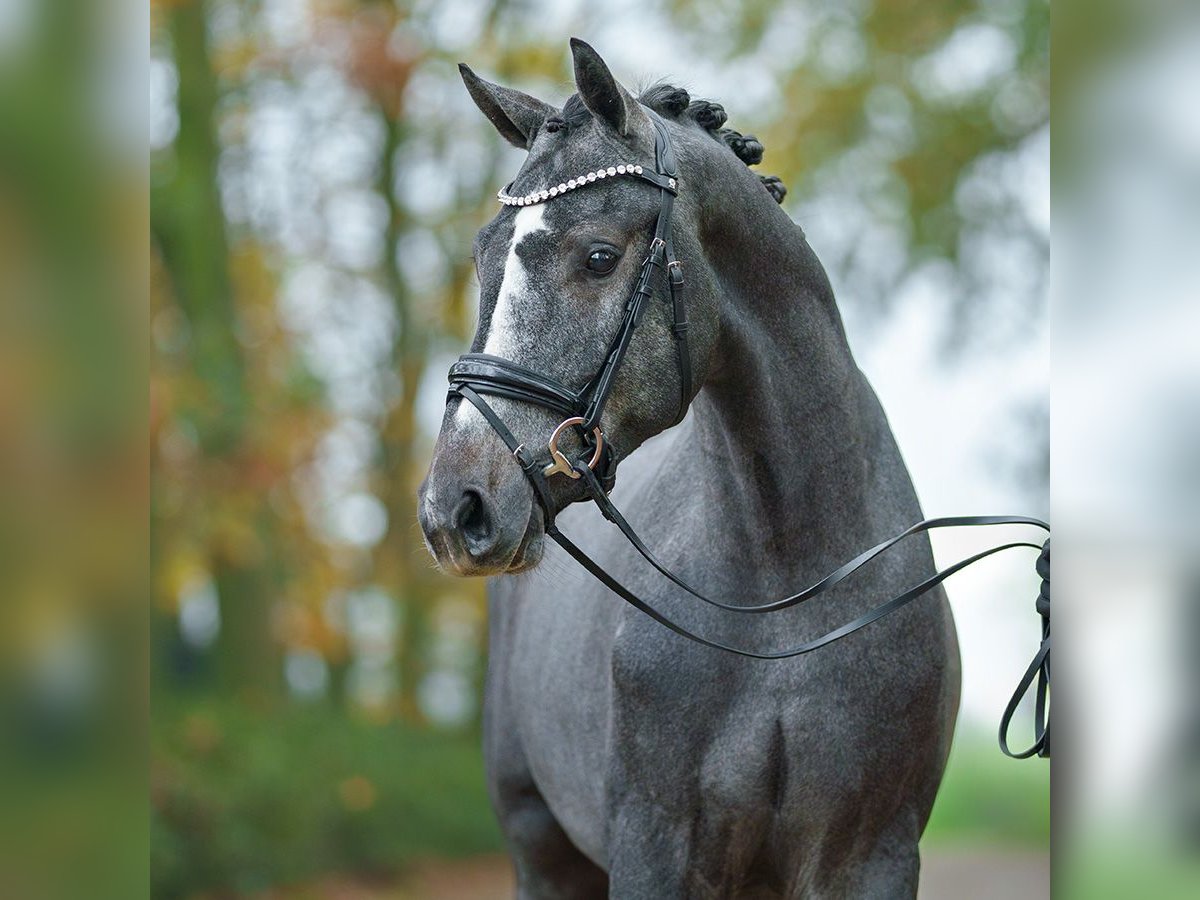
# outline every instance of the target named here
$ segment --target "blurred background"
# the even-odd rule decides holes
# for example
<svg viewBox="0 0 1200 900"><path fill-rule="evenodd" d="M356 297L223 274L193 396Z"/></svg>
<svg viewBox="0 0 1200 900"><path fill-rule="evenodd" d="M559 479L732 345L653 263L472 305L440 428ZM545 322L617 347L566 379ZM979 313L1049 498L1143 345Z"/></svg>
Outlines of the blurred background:
<svg viewBox="0 0 1200 900"><path fill-rule="evenodd" d="M0 0L0 898L502 898L510 878L484 792L476 722L483 661L481 586L438 579L419 546L409 505L442 407L444 368L470 335L475 299L467 263L472 232L495 211L490 195L520 164L468 102L452 66L459 60L555 102L570 94L566 37L590 39L630 85L665 76L728 106L731 125L765 140L764 172L785 177L789 208L830 270L858 358L884 399L928 514L1046 511L1047 357L1053 351L1056 660L1055 803L1055 895L1084 898L1200 896L1200 521L1200 351L1200 117L1200 20L1187 0L1058 0L1054 13L1055 74L1049 79L1050 18L1045 0L614 3L599 12L579 2L375 3L323 0ZM1045 896L1048 813L1045 763L1008 763L992 746L996 716L1036 640L1032 568L1017 558L992 562L950 584L964 651L964 701L956 749L923 846L925 897ZM944 564L980 546L952 536L934 548ZM1052 278L1046 265L1051 194L1056 250ZM1046 295L1054 297L1053 341L1047 341Z"/></svg>
<svg viewBox="0 0 1200 900"><path fill-rule="evenodd" d="M560 104L572 91L567 36L588 39L630 86L665 78L725 104L733 127L758 134L767 148L762 171L781 176L790 189L786 205L830 271L860 363L879 389L929 515L992 512L1048 513L1049 10L1041 0L822 2L554 2L550 1L165 0L151 3L149 72L152 661L151 863L156 898L248 896L506 897L509 876L485 794L478 730L486 635L482 582L439 577L421 543L413 504L444 406L445 371L473 333L476 298L470 239L495 212L494 193L521 164L466 97L455 63ZM983 883L1023 884L1026 897L1048 894L1048 765L1005 761L993 746L997 716L1038 642L1033 557L991 561L949 587L962 632L966 692L957 748L926 842L929 896L960 896ZM956 535L937 542L943 564L982 548L990 536Z"/></svg>
<svg viewBox="0 0 1200 900"><path fill-rule="evenodd" d="M663 77L726 105L732 127L759 135L767 149L761 169L789 185L786 206L830 271L857 358L882 396L927 514L1048 513L1049 293L1055 292L1055 447L1056 585L1068 584L1059 672L1078 700L1056 731L1056 827L1066 828L1055 885L1071 897L1194 896L1200 810L1196 695L1197 595L1196 365L1199 29L1174 3L1064 2L1055 22L1055 181L1050 184L1050 13L1046 0L616 0L602 8L576 0L413 0L0 0L0 790L0 897L505 898L510 879L484 790L478 721L485 652L482 583L440 578L421 545L412 502L442 413L446 370L475 327L470 242L520 161L467 99L455 63L558 104L572 92L567 37L590 40L631 88ZM965 658L963 706L955 752L923 845L926 897L1046 896L1049 823L1048 765L1006 761L993 746L997 717L1038 641L1033 562L1013 554L959 575L949 584ZM984 547L989 538L968 533L935 541L943 565ZM1049 278L1051 188L1062 251Z"/></svg>

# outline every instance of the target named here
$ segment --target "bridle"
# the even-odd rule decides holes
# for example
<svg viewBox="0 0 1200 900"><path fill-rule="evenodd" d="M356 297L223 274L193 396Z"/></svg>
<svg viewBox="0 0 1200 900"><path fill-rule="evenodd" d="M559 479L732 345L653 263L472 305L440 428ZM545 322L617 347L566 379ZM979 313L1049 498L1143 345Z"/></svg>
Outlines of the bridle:
<svg viewBox="0 0 1200 900"><path fill-rule="evenodd" d="M459 397L473 404L504 442L531 484L543 513L544 533L617 596L677 634L702 645L750 658L778 660L799 656L828 645L911 603L958 571L995 553L1018 547L1042 549L1036 566L1043 583L1036 607L1042 621L1042 643L1002 715L999 738L1002 751L1011 757L1049 756L1049 720L1047 704L1050 674L1049 538L1041 545L1025 541L1008 542L961 560L831 632L797 646L773 652L758 652L730 646L697 634L678 624L625 587L558 529L547 479L555 474L581 481L587 495L644 559L672 583L708 605L733 613L762 614L793 607L829 590L911 535L950 527L1019 524L1050 530L1047 523L1024 516L960 516L926 520L862 553L801 592L773 602L750 606L731 605L706 597L659 561L607 496L615 482L615 458L602 430L602 415L630 343L653 295L655 278L665 272L679 372L679 408L673 424L679 424L686 412L693 392L682 264L675 258L672 236L672 211L679 184L676 158L667 126L651 109L644 108L655 130L655 169L628 163L602 168L551 187L519 196L508 193L511 184L497 194L501 204L522 207L545 203L566 193L618 177L633 177L649 183L660 191L660 206L654 233L618 330L597 373L578 391L552 378L497 356L481 353L465 353L450 367L448 400ZM495 396L538 405L564 417L547 442L549 462L520 442L484 397ZM1012 752L1006 739L1012 715L1036 679L1034 742L1026 751ZM568 428L577 431L584 451L572 462L559 448L559 439Z"/></svg>
<svg viewBox="0 0 1200 900"><path fill-rule="evenodd" d="M665 271L673 317L671 331L675 342L679 380L679 402L675 425L684 417L693 392L682 264L675 258L672 229L672 212L678 185L677 161L666 125L653 111L646 110L655 129L655 162L653 170L636 163L623 163L598 169L546 189L519 196L507 193L511 185L498 193L498 200L506 206L523 207L544 203L568 192L613 178L632 177L653 185L660 193L659 212L647 254L626 304L620 327L607 350L601 368L583 388L575 391L553 378L494 355L482 353L465 353L451 366L449 398L462 397L476 407L507 444L531 483L543 512L547 533L553 525L554 509L546 479L557 473L576 480L582 476L557 446L566 428L575 428L585 448L586 467L611 488L615 480L615 460L601 427L602 415L630 343L653 295L656 275ZM550 464L539 463L538 456L515 439L482 395L497 396L542 406L564 417L547 444Z"/></svg>

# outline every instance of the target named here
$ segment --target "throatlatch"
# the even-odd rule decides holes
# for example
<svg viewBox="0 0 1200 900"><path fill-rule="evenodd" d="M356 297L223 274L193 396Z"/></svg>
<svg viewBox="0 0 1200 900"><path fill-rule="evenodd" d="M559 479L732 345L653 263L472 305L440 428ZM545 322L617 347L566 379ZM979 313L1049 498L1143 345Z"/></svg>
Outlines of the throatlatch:
<svg viewBox="0 0 1200 900"><path fill-rule="evenodd" d="M654 293L655 277L665 274L678 360L680 399L675 425L684 417L693 391L682 264L675 258L671 227L673 206L679 183L676 159L666 124L649 108L645 109L655 129L655 168L653 172L638 164L622 164L593 171L546 189L519 196L500 190L499 201L510 206L534 205L612 177L631 176L650 183L660 191L660 207L654 233L619 328L596 375L578 390L501 357L480 353L465 353L450 369L448 399L461 398L476 407L509 448L531 484L543 515L545 533L614 594L677 634L702 645L751 658L777 660L799 656L820 649L911 603L958 571L996 553L1015 548L1042 549L1036 568L1043 581L1036 606L1042 621L1042 642L1002 715L999 737L1000 749L1011 758L1049 757L1050 614L1049 587L1049 538L1041 545L1022 540L1001 544L953 564L839 628L798 646L773 652L748 651L702 637L681 626L630 591L557 529L548 478L556 474L583 481L587 496L648 562L672 583L707 604L732 613L761 614L793 607L829 590L909 536L949 527L1025 524L1049 531L1048 523L1022 516L945 517L925 520L867 550L801 592L773 602L741 607L707 598L660 562L607 497L615 482L616 460L603 434L602 415L632 337ZM520 442L485 399L485 394L542 406L564 417L545 447L550 461ZM1015 710L1036 681L1034 743L1018 753L1008 747L1008 732ZM569 427L578 433L584 452L573 462L558 447L559 438Z"/></svg>

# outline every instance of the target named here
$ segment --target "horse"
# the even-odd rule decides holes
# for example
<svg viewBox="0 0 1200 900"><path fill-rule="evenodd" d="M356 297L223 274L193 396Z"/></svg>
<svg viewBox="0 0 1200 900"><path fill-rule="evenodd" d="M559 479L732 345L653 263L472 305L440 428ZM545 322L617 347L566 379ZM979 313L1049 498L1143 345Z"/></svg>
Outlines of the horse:
<svg viewBox="0 0 1200 900"><path fill-rule="evenodd" d="M620 581L674 616L742 645L761 646L824 632L861 613L898 583L916 583L935 571L928 538L920 534L823 597L767 619L705 610L634 555L586 498L585 479L550 474L542 498L526 470L562 417L515 394L490 397L489 408L520 446L511 447L473 402L452 391L418 500L418 519L439 568L457 576L488 576L488 664L483 713L483 742L490 798L513 859L518 898L914 897L919 878L919 843L944 771L960 699L960 663L953 619L942 589L816 653L785 660L748 659L690 642L616 599L546 539L550 519ZM583 173L653 170L663 128L676 157L671 232L686 287L687 342L682 345L662 276L650 280L650 298L613 379L599 428L616 482L612 495L670 568L734 605L751 604L786 593L921 518L917 497L884 412L852 355L828 277L801 230L781 208L782 184L751 172L763 149L756 139L727 128L722 107L661 83L634 97L589 44L571 40L576 93L559 108L459 67L469 95L505 140L529 152L497 215L479 231L473 250L479 285L479 323L471 348L582 391L602 365L648 260L663 192L639 178L589 178ZM563 431L562 442L585 455L591 448L578 428Z"/></svg>

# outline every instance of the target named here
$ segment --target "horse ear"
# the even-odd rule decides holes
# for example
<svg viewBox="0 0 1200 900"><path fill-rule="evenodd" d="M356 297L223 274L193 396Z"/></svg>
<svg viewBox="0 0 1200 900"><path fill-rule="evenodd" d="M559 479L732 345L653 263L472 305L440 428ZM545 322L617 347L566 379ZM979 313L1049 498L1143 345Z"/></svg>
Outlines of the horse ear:
<svg viewBox="0 0 1200 900"><path fill-rule="evenodd" d="M599 54L587 43L577 38L571 38L570 42L573 58L575 79L580 98L593 115L611 125L622 138L629 133L633 122L644 115L637 101L615 79Z"/></svg>
<svg viewBox="0 0 1200 900"><path fill-rule="evenodd" d="M557 112L553 107L525 93L488 82L478 76L464 63L459 63L459 70L468 92L478 107L492 123L503 137L516 147L528 149L531 139L546 118Z"/></svg>

